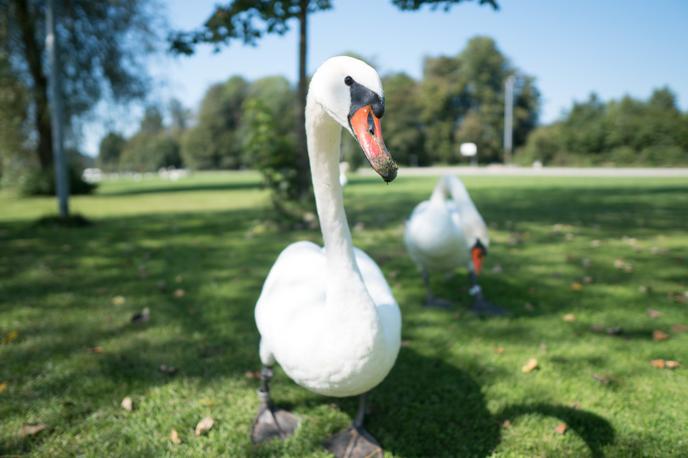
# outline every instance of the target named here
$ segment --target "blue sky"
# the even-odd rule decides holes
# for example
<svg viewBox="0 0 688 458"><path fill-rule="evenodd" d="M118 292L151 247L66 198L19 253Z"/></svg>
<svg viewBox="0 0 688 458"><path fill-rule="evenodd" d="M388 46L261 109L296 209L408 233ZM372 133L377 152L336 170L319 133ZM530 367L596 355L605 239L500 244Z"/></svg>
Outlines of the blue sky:
<svg viewBox="0 0 688 458"><path fill-rule="evenodd" d="M620 97L625 94L647 97L653 88L668 84L678 96L682 109L688 109L688 0L649 1L645 0L500 0L501 9L497 11L469 3L457 6L448 13L426 9L419 12L400 12L387 0L333 0L334 9L311 15L308 71L312 72L327 57L349 50L373 58L380 73L404 71L417 78L421 75L423 57L458 53L474 35L490 35L516 66L536 78L542 97L541 122L554 121L575 100L582 100L593 90L604 99ZM283 36L267 36L255 47L247 47L237 43L216 54L207 46L201 47L193 57L158 57L150 62L150 71L160 82L152 98L178 98L187 106L195 109L208 85L238 74L250 79L281 73L294 82L297 71L297 37L293 30ZM212 10L215 0L172 0L166 3L168 23L172 28L188 30L200 26ZM91 154L96 153L98 141L108 126L130 133L136 128L141 110L135 109L130 112L108 115L108 121L89 124L85 130L85 150Z"/></svg>

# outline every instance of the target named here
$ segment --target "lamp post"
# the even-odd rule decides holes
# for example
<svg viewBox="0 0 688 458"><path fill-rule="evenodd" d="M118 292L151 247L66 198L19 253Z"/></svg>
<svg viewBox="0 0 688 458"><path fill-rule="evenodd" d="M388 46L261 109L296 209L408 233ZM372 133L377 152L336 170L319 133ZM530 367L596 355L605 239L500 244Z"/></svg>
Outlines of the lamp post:
<svg viewBox="0 0 688 458"><path fill-rule="evenodd" d="M59 60L55 30L55 9L54 0L48 0L46 11L46 49L48 58L50 102L52 130L52 143L56 182L56 190L60 217L64 219L69 216L69 183L67 177L67 159L64 154L63 145L62 104L62 98L60 81Z"/></svg>
<svg viewBox="0 0 688 458"><path fill-rule="evenodd" d="M513 93L515 78L513 74L507 77L505 84L505 98L504 105L505 103L504 118L504 139L503 143L504 149L504 163L506 164L510 163L512 158L513 138Z"/></svg>

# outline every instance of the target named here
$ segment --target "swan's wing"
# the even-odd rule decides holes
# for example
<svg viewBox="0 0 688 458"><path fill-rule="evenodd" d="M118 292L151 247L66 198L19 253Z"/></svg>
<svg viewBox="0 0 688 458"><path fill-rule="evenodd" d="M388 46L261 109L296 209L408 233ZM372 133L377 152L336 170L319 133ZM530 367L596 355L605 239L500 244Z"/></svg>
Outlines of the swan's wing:
<svg viewBox="0 0 688 458"><path fill-rule="evenodd" d="M385 304L397 304L392 292L380 268L368 254L358 248L354 248L355 259L367 290L376 305Z"/></svg>
<svg viewBox="0 0 688 458"><path fill-rule="evenodd" d="M455 202L448 201L426 201L421 203L415 208L406 224L404 238L407 251L416 264L428 270L446 270L464 266L468 261L465 238L460 221L460 216Z"/></svg>
<svg viewBox="0 0 688 458"><path fill-rule="evenodd" d="M322 248L311 242L303 241L291 244L282 251L271 269L267 277L255 308L255 317L257 326L261 336L268 336L273 334L269 328L275 324L284 325L292 320L298 320L300 316L308 315L308 311L312 309L314 304L324 304L326 291L326 261Z"/></svg>
<svg viewBox="0 0 688 458"><path fill-rule="evenodd" d="M383 324L382 329L388 348L399 348L401 331L401 314L397 302L394 297L390 287L385 278L381 270L374 260L363 251L354 247L355 258L366 287L376 306L379 318Z"/></svg>

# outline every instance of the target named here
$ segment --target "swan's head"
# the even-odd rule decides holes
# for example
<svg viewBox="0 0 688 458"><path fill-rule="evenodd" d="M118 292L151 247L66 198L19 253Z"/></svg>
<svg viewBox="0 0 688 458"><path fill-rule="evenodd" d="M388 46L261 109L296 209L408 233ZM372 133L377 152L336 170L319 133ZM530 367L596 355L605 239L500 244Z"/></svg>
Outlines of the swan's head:
<svg viewBox="0 0 688 458"><path fill-rule="evenodd" d="M337 122L356 138L373 169L388 183L396 177L398 167L386 148L381 131L380 122L385 109L382 85L379 75L372 67L360 60L345 56L339 56L328 59L320 66L311 79L308 97L310 103L317 103Z"/></svg>

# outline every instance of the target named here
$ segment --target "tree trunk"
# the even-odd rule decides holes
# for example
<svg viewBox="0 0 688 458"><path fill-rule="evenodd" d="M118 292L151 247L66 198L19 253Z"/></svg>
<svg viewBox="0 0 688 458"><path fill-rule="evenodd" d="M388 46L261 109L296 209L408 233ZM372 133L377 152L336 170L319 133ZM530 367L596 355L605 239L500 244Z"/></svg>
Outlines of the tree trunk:
<svg viewBox="0 0 688 458"><path fill-rule="evenodd" d="M47 80L42 68L42 49L40 41L36 39L36 29L34 17L30 14L28 0L14 0L17 21L19 26L25 56L29 71L33 80L33 85L31 93L35 107L34 120L36 131L38 135L38 143L37 154L42 171L49 170L53 165L51 120L50 116L47 92L48 86Z"/></svg>
<svg viewBox="0 0 688 458"><path fill-rule="evenodd" d="M299 190L299 195L303 197L308 194L310 187L310 174L307 147L305 125L305 113L307 86L306 63L307 65L307 17L309 0L300 0L299 25L299 52L298 95L299 111L297 125L297 167Z"/></svg>

